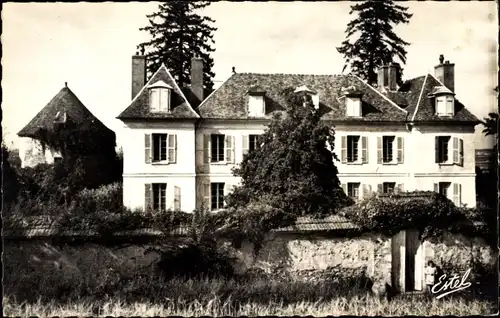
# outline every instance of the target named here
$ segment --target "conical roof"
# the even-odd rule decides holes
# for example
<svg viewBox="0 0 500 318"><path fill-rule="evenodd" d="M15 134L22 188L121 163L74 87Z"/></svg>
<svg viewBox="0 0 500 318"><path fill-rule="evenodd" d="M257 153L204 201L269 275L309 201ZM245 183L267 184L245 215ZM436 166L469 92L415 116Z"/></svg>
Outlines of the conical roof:
<svg viewBox="0 0 500 318"><path fill-rule="evenodd" d="M41 129L51 131L54 126L54 122L71 122L77 129L90 129L107 133L115 133L108 128L88 110L73 92L66 86L61 89L43 109L22 129L18 132L18 136L23 137L36 137L36 133Z"/></svg>

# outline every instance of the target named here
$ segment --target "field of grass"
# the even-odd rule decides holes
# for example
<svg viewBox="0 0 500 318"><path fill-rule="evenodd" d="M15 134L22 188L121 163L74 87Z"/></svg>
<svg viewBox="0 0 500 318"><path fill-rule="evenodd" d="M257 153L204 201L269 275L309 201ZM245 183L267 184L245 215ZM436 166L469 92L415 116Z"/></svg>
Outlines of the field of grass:
<svg viewBox="0 0 500 318"><path fill-rule="evenodd" d="M475 300L468 300L456 298L442 299L418 299L396 298L389 302L385 299L371 296L354 296L352 297L340 297L330 300L319 300L315 302L302 301L288 304L271 301L267 303L248 302L239 304L230 297L223 301L216 297L199 301L185 301L180 297L174 300L166 299L161 302L138 302L128 303L115 299L110 299L99 302L88 300L73 301L65 304L60 304L55 302L17 303L12 299L5 297L3 313L7 316L38 316L42 317L53 316L168 316L172 315L179 316L263 316L276 315L280 316L305 315L321 316L334 315L374 315L391 316L414 315L422 316L433 315L488 315L495 312L494 306L491 302Z"/></svg>

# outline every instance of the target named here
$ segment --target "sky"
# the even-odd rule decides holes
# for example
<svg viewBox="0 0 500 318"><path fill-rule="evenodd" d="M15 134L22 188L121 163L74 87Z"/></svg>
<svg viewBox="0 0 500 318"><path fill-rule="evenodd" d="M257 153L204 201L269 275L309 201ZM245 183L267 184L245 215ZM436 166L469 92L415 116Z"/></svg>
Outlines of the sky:
<svg viewBox="0 0 500 318"><path fill-rule="evenodd" d="M91 112L117 134L117 142L121 145L120 134L123 124L115 118L130 104L131 76L131 57L136 51L136 45L148 39L148 34L138 28L148 25L146 15L156 11L158 2L105 3L5 3L2 12L3 33L1 37L2 47L3 134L8 146L15 148L19 140L16 134L63 88L65 82ZM351 2L219 2L213 3L202 12L216 21L214 67L216 88L229 77L233 66L237 72L327 74L340 74L345 61L335 48L344 40L346 24L354 17L349 15ZM411 45L407 47L407 62L404 66L404 79L433 73L440 54L455 65L455 86L458 99L480 119L497 110L497 95L493 90L497 83L498 22L496 1L454 2L410 1L397 3L406 6L413 15L409 24L395 26L395 32ZM476 126L476 148L488 148L494 140L485 138L481 133L481 126Z"/></svg>

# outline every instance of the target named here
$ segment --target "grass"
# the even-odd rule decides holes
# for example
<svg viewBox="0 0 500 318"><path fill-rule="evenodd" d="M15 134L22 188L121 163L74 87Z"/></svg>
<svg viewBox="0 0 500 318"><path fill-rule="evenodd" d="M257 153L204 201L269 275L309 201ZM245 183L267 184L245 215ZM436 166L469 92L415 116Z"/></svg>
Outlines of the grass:
<svg viewBox="0 0 500 318"><path fill-rule="evenodd" d="M217 297L208 298L198 301L185 301L180 297L176 299L165 299L160 302L133 302L129 303L116 299L110 299L99 301L83 299L62 304L55 302L44 303L40 301L33 303L18 303L12 298L4 297L4 316L38 316L42 317L53 316L173 316L264 316L275 315L279 316L306 315L320 316L356 315L381 316L426 315L487 315L495 312L494 306L491 302L456 298L432 299L427 299L420 297L410 301L406 298L396 298L389 302L382 298L367 296L339 297L331 300L303 301L288 304L272 301L265 303L248 302L240 303L234 301L234 297L229 297L224 301Z"/></svg>

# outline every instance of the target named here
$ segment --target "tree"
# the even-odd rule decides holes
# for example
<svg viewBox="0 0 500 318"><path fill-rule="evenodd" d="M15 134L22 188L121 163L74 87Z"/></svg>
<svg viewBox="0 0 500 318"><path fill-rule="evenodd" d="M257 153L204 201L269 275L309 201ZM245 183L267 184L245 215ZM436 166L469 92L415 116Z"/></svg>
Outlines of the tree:
<svg viewBox="0 0 500 318"><path fill-rule="evenodd" d="M485 128L483 129L483 133L487 136L496 136L498 132L498 124L499 114L493 113L489 113L487 118L484 118L484 120L482 124Z"/></svg>
<svg viewBox="0 0 500 318"><path fill-rule="evenodd" d="M234 189L227 199L229 207L245 207L262 198L273 207L295 216L306 215L320 216L334 213L338 209L353 202L341 190L337 167L333 161L338 159L333 152L334 138L334 130L320 119L321 113L315 109L307 95L295 94L292 89L286 89L282 92L288 97L288 108L284 116L275 116L260 139L261 146L245 155L241 164L233 170L234 175L242 178L242 185ZM306 97L308 102L303 104Z"/></svg>
<svg viewBox="0 0 500 318"><path fill-rule="evenodd" d="M19 187L19 184L17 172L11 164L9 157L11 153L7 147L2 143L1 147L2 157L2 165L0 173L0 179L2 182L2 206L4 206L13 203L16 199Z"/></svg>
<svg viewBox="0 0 500 318"><path fill-rule="evenodd" d="M150 25L139 29L149 33L152 39L137 46L146 50L145 54L147 58L147 69L150 76L164 63L180 87L190 83L190 65L192 57L199 56L204 60L204 86L207 91L212 90L213 84L212 80L215 74L211 71L214 63L209 54L216 50L211 46L213 42L213 32L218 29L210 25L216 21L208 17L201 16L195 12L208 6L211 2L205 1L169 1L159 5L158 11L147 16Z"/></svg>
<svg viewBox="0 0 500 318"><path fill-rule="evenodd" d="M383 65L394 61L395 56L405 65L407 52L404 47L410 44L404 41L393 32L393 24L408 23L413 14L407 13L408 8L396 4L392 1L369 0L358 4L351 6L350 14L357 13L357 17L349 22L346 29L346 38L337 49L339 53L343 54L346 61L345 69L349 64L353 73L368 81L370 84L377 81L376 69ZM399 79L402 77L400 72Z"/></svg>

